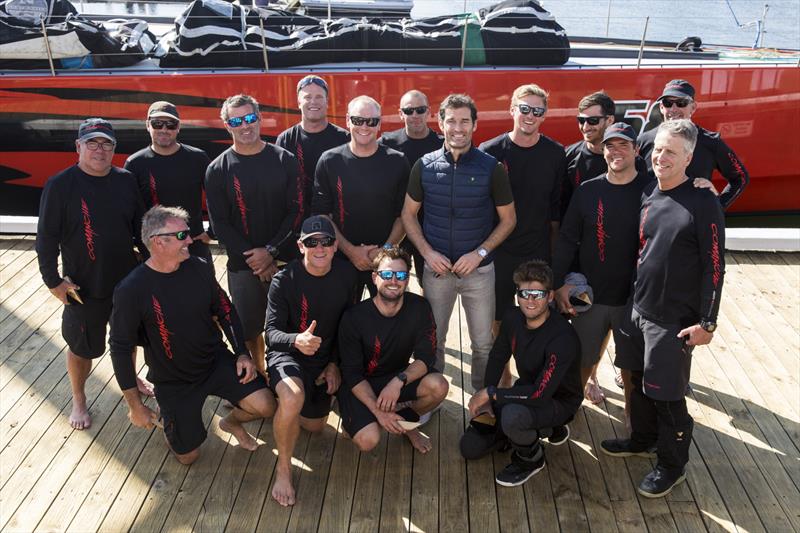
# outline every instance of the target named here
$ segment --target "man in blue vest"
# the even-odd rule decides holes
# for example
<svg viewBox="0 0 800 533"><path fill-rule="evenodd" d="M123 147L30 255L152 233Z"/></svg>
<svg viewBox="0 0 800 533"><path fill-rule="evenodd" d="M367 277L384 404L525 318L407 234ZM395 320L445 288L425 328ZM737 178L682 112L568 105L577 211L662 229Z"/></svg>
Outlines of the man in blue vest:
<svg viewBox="0 0 800 533"><path fill-rule="evenodd" d="M513 230L516 220L513 198L507 172L495 158L472 146L472 136L477 126L477 109L473 100L467 95L451 94L440 105L438 122L445 138L443 148L423 156L413 167L402 213L402 220L408 237L421 253L425 261L423 280L425 295L431 305L437 327L437 370L444 368L444 349L450 317L458 294L465 311L472 350L472 385L475 390L482 389L488 354L492 346L492 324L494 317L494 277L493 252ZM416 216L422 207L424 223L421 227Z"/></svg>

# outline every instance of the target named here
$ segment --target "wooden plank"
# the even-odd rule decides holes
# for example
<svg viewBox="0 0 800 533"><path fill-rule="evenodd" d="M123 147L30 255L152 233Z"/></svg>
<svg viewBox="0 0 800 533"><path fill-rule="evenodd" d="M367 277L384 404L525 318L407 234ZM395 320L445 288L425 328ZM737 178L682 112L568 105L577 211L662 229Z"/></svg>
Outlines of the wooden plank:
<svg viewBox="0 0 800 533"><path fill-rule="evenodd" d="M502 487L498 486L496 490L497 512L499 524L499 530L504 533L511 532L526 532L530 530L528 519L528 511L525 500L525 493L523 487ZM493 453L492 458L495 472L498 472L508 464L509 460L509 453Z"/></svg>
<svg viewBox="0 0 800 533"><path fill-rule="evenodd" d="M438 531L439 487L439 467L440 449L445 446L450 446L454 444L442 442L440 434L440 410L433 414L430 421L424 426L424 431L432 440L432 450L423 455L418 453L413 453L412 491L408 530L429 532Z"/></svg>
<svg viewBox="0 0 800 533"><path fill-rule="evenodd" d="M29 356L38 349L37 342L43 342L43 335L39 330L45 323L51 320L56 320L59 328L60 326L60 317L62 306L56 299L50 299L45 302L14 329L11 333L7 335L0 346L0 363L4 363L11 355L15 355L17 358ZM23 348L21 353L14 353L32 336L39 338L30 342L27 346L36 346L36 348ZM55 321L50 327L55 327Z"/></svg>
<svg viewBox="0 0 800 533"><path fill-rule="evenodd" d="M331 464L319 522L318 531L323 532L340 532L349 530L349 525L359 464L359 451L342 433L338 433ZM329 423L340 424L340 419L335 413L331 413Z"/></svg>
<svg viewBox="0 0 800 533"><path fill-rule="evenodd" d="M415 458L423 455L414 450L405 436L388 435L385 471L383 478L383 494L379 530L384 532L411 530L410 515L413 463ZM419 430L425 434L427 425Z"/></svg>
<svg viewBox="0 0 800 533"><path fill-rule="evenodd" d="M0 397L0 416L5 414L28 388L27 384L35 380L38 375L46 368L55 356L65 345L60 334L60 324L53 319L44 324L19 347L0 367L0 389L2 393Z"/></svg>
<svg viewBox="0 0 800 533"><path fill-rule="evenodd" d="M381 515L381 503L383 496L384 476L385 470L388 438L385 434L379 444L369 452L360 452L358 471L350 517L349 532L354 533L370 533L379 530ZM341 445L347 445L343 441Z"/></svg>
<svg viewBox="0 0 800 533"><path fill-rule="evenodd" d="M517 490L496 486L493 453L480 459L467 461L467 493L469 513L469 524L471 530L486 532L496 532L500 530L498 511L497 493ZM501 470L505 464L500 466Z"/></svg>
<svg viewBox="0 0 800 533"><path fill-rule="evenodd" d="M797 265L792 265L779 254L775 253L749 253L750 257L758 264L768 265L779 273L784 278L784 284L793 292L788 293L796 295L800 287L800 277Z"/></svg>
<svg viewBox="0 0 800 533"><path fill-rule="evenodd" d="M742 276L757 287L760 294L758 300L767 303L777 310L788 324L793 325L800 323L800 309L796 298L786 298L784 285L782 276L775 269L768 266L756 264L748 254L730 254L738 266Z"/></svg>
<svg viewBox="0 0 800 533"><path fill-rule="evenodd" d="M4 300L2 306L0 306L0 342L22 322L49 299L54 297L35 279L31 279L26 284Z"/></svg>
<svg viewBox="0 0 800 533"><path fill-rule="evenodd" d="M4 268L0 274L0 291L3 295L4 301L22 287L30 283L35 283L39 286L43 285L41 279L38 275L38 269L35 261L35 257L29 254L25 254L18 257Z"/></svg>
<svg viewBox="0 0 800 533"><path fill-rule="evenodd" d="M35 252L32 252L35 244L35 240L30 238L24 239L17 238L15 239L3 239L1 248L2 252L0 256L0 272L4 271L12 263L21 256L31 256L36 257ZM5 271L2 276L6 276Z"/></svg>

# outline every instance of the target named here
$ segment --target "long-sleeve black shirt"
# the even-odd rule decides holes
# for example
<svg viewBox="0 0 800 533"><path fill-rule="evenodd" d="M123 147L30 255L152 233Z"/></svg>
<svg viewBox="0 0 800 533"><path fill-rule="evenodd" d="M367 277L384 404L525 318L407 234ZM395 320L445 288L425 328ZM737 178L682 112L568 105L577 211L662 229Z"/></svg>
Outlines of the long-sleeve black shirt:
<svg viewBox="0 0 800 533"><path fill-rule="evenodd" d="M653 320L686 326L696 323L701 317L715 322L718 312L724 276L725 225L721 206L711 191L694 187L692 180L688 179L678 187L662 192L654 181L643 192L640 219L639 242L639 256L634 287L633 305L643 317Z"/></svg>
<svg viewBox="0 0 800 533"><path fill-rule="evenodd" d="M300 179L298 183L298 192L301 196L300 209L295 220L294 231L299 232L302 221L309 215L313 190L314 175L317 163L323 152L349 142L350 136L348 131L331 123L322 131L314 133L306 132L299 123L278 134L276 145L289 151L295 155L298 162Z"/></svg>
<svg viewBox="0 0 800 533"><path fill-rule="evenodd" d="M497 137L481 144L479 148L494 157L505 166L508 173L515 205L517 222L515 228L506 240L500 245L500 249L517 256L533 256L549 262L551 253L551 222L559 222L561 217L560 205L561 183L566 169L566 160L563 146L543 134L534 146L525 148L515 145L506 132Z"/></svg>
<svg viewBox="0 0 800 533"><path fill-rule="evenodd" d="M377 151L369 157L358 157L352 153L349 144L326 151L321 157L316 168L312 214L330 214L343 236L354 245L366 244L381 245L386 242L396 219L400 216L408 183L410 167L406 157L398 151L379 145Z"/></svg>
<svg viewBox="0 0 800 533"><path fill-rule="evenodd" d="M577 257L580 272L584 274L593 290L594 302L602 305L619 306L625 304L629 295L637 257L637 239L642 191L653 178L641 171L629 184L615 185L608 181L606 174L582 183L575 192L562 222L553 260L554 288L562 286L566 275Z"/></svg>
<svg viewBox="0 0 800 533"><path fill-rule="evenodd" d="M176 153L166 156L158 154L149 146L129 156L125 163L124 168L135 174L141 197L147 210L157 204L170 207L182 207L190 214L189 226L191 235L196 236L204 232L202 216L202 199L205 175L210 159L204 151L182 143Z"/></svg>
<svg viewBox="0 0 800 533"><path fill-rule="evenodd" d="M405 155L409 163L412 167L423 155L437 150L442 147L443 141L443 137L430 129L426 137L418 139L408 137L404 127L390 132L382 133L378 143L401 152Z"/></svg>
<svg viewBox="0 0 800 533"><path fill-rule="evenodd" d="M133 248L135 243L141 251L141 220L144 210L134 177L130 172L113 166L108 175L101 177L90 176L75 165L48 179L44 189L40 204L36 243L39 267L44 282L49 289L57 286L63 281L56 265L61 252L63 276L68 276L79 286L81 295L99 299L111 297L116 284L136 266L137 261Z"/></svg>
<svg viewBox="0 0 800 533"><path fill-rule="evenodd" d="M580 379L580 342L570 323L559 314L552 312L546 321L536 329L528 329L525 317L519 308L515 307L504 316L499 334L489 354L484 384L497 386L506 364L513 355L520 376L511 388L497 389L496 400L498 404L517 403L533 406L541 406L553 400L559 401L577 408L584 399Z"/></svg>
<svg viewBox="0 0 800 533"><path fill-rule="evenodd" d="M294 246L293 227L302 202L298 197L298 186L299 172L296 158L288 151L268 143L262 151L254 155L242 155L229 148L221 154L209 165L205 179L208 208L214 230L219 240L225 245L228 257L227 269L231 271L249 270L244 251L272 244L283 252Z"/></svg>
<svg viewBox="0 0 800 533"><path fill-rule="evenodd" d="M338 362L338 349L336 341L340 319L345 310L354 304L356 297L355 290L357 282L356 271L350 263L342 259L334 258L331 269L326 275L318 277L308 273L300 259L290 262L284 269L274 276L269 289L266 328L267 343L269 352L291 353L302 364L316 368L323 366L329 362ZM322 338L321 346L313 356L304 355L292 345L299 333L306 331L314 319L318 323L313 334Z"/></svg>
<svg viewBox="0 0 800 533"><path fill-rule="evenodd" d="M731 148L722 140L718 132L713 132L698 126L698 138L692 159L686 171L687 176L691 178L703 178L711 180L713 171L717 170L728 183L720 194L718 199L723 209L727 209L743 192L750 180L747 170ZM640 155L646 163L648 170L652 172L652 156L657 128L653 128L638 137L638 144L640 148Z"/></svg>
<svg viewBox="0 0 800 533"><path fill-rule="evenodd" d="M396 315L389 317L382 315L371 299L362 302L347 311L342 318L339 330L339 349L343 380L350 389L366 378L376 378L395 375L407 369L412 355L414 359L423 361L430 370L435 366L436 328L430 305L422 296L406 292L401 308Z"/></svg>
<svg viewBox="0 0 800 533"><path fill-rule="evenodd" d="M131 354L136 345L144 340L145 360L148 366L148 379L156 385L164 383L196 383L204 379L213 368L215 353L225 348L220 326L237 355L248 354L240 321L227 295L216 281L211 270L203 259L192 256L171 273L161 273L143 264L134 269L117 287L114 293L110 340L110 350L116 378L123 391L136 386L136 376Z"/></svg>

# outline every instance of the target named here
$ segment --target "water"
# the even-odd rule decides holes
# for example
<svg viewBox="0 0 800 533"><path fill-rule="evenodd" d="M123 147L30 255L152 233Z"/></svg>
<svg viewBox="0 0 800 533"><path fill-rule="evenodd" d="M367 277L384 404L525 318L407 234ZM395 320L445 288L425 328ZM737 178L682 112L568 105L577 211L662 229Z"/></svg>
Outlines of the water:
<svg viewBox="0 0 800 533"><path fill-rule="evenodd" d="M800 2L796 0L685 0L544 0L544 6L566 30L568 35L640 39L645 25L645 17L650 17L647 33L648 40L676 42L688 36L698 36L706 43L750 47L755 41L757 31L755 26L740 28L735 20L744 25L761 19L765 3L769 4L762 43L764 47L800 49ZM114 14L125 17L148 15L173 18L183 11L185 4L161 2L138 3L134 2L96 2L72 0L80 12ZM472 11L494 4L494 0L415 0L412 17L424 17Z"/></svg>

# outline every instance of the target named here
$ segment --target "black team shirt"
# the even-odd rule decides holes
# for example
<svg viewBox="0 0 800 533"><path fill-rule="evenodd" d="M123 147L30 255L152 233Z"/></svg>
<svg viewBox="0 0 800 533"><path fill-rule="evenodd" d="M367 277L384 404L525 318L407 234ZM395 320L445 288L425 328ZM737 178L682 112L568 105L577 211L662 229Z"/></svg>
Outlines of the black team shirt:
<svg viewBox="0 0 800 533"><path fill-rule="evenodd" d="M736 155L721 138L719 133L710 131L696 125L698 132L697 142L692 159L685 173L691 178L705 178L711 181L712 173L716 169L728 183L719 196L718 201L726 210L742 193L751 180L743 164ZM640 148L640 156L644 159L648 170L652 172L652 154L657 128L653 128L638 137L638 144Z"/></svg>
<svg viewBox="0 0 800 533"><path fill-rule="evenodd" d="M429 129L427 136L421 139L416 139L408 137L404 127L394 131L383 133L378 142L383 145L401 152L405 155L409 163L412 167L423 155L437 150L442 147L443 141L443 137L434 131Z"/></svg>
<svg viewBox="0 0 800 533"><path fill-rule="evenodd" d="M584 274L593 290L595 303L612 306L621 306L627 302L636 265L640 207L642 191L653 179L647 173L641 172L629 184L615 185L608 181L606 174L582 183L575 192L562 222L553 260L554 287L561 287L574 259L578 257L579 271Z"/></svg>
<svg viewBox="0 0 800 533"><path fill-rule="evenodd" d="M368 157L359 157L353 154L348 144L324 152L316 168L312 214L329 214L345 238L354 245L369 244L382 245L387 241L394 223L401 213L407 187L410 168L408 161L402 153L379 144L376 153Z"/></svg>
<svg viewBox="0 0 800 533"><path fill-rule="evenodd" d="M719 308L724 275L724 253L725 237L724 218L720 204L712 192L694 187L692 180L688 179L676 188L663 192L653 182L644 189L640 216L639 257L634 288L633 305L642 316L650 320L680 325L684 327L697 323L701 317L715 322Z"/></svg>
<svg viewBox="0 0 800 533"><path fill-rule="evenodd" d="M133 248L135 242L140 250L141 220L144 210L134 177L130 172L113 166L108 175L101 177L90 176L75 165L48 179L45 185L40 204L36 243L39 267L44 282L49 289L58 286L62 280L57 267L59 250L61 254L63 275L68 276L79 286L81 295L99 299L111 297L117 283L135 267L137 263Z"/></svg>
<svg viewBox="0 0 800 533"><path fill-rule="evenodd" d="M273 353L291 353L303 367L320 369L330 362L338 363L338 351L336 341L339 324L343 312L355 302L356 271L349 262L334 257L331 269L326 275L317 277L307 272L300 259L291 262L273 278L269 289L266 327L267 343L270 358ZM314 334L322 339L321 346L312 357L304 354L292 346L298 333L305 331L315 319L317 323Z"/></svg>
<svg viewBox="0 0 800 533"><path fill-rule="evenodd" d="M202 198L205 174L210 160L204 151L181 143L177 152L171 155L165 156L158 154L149 146L129 156L123 167L135 174L141 197L147 210L157 204L172 207L182 207L190 214L189 225L191 236L196 236L204 232L202 217Z"/></svg>
<svg viewBox="0 0 800 533"><path fill-rule="evenodd" d="M352 388L364 379L378 378L397 375L408 367L411 356L424 362L430 370L435 366L436 328L430 305L422 296L406 292L403 298L403 305L397 314L392 317L383 316L375 305L373 299L361 302L344 314L339 329L339 348L343 380L348 387Z"/></svg>
<svg viewBox="0 0 800 533"><path fill-rule="evenodd" d="M293 231L300 205L297 193L298 167L296 158L288 151L267 143L262 151L254 155L242 155L235 152L232 147L224 151L209 165L205 179L208 208L213 228L218 238L226 248L228 258L227 269L234 272L249 270L243 253L247 250L268 245L274 246L284 253L294 246Z"/></svg>
<svg viewBox="0 0 800 533"><path fill-rule="evenodd" d="M277 138L275 144L287 150L296 156L299 168L300 179L298 183L298 190L301 200L300 205L301 209L297 217L299 223L295 225L294 230L299 231L302 221L307 218L310 211L315 171L318 161L323 152L349 142L350 136L348 131L329 122L324 130L316 133L306 132L299 123L283 131Z"/></svg>
<svg viewBox="0 0 800 533"><path fill-rule="evenodd" d="M583 395L580 378L580 342L572 327L567 320L557 313L551 312L547 320L536 329L527 329L525 316L517 306L507 312L501 324L501 329L489 355L484 384L497 386L507 361L513 356L520 376L511 388L497 390L496 400L498 404L515 403L538 407L556 401L578 408L583 400Z"/></svg>
<svg viewBox="0 0 800 533"><path fill-rule="evenodd" d="M236 354L247 354L241 323L227 295L216 281L211 270L203 259L192 256L171 273L159 273L145 264L140 265L118 285L114 293L110 340L110 352L117 381L122 391L136 387L136 375L131 356L132 351L141 341L141 331L145 338L144 352L148 370L148 379L156 385L170 383L199 383L207 377L213 368L215 353L226 349L220 328L224 331Z"/></svg>
<svg viewBox="0 0 800 533"><path fill-rule="evenodd" d="M480 145L480 149L493 156L504 165L508 173L515 205L517 220L516 227L499 248L512 255L520 257L535 257L549 262L551 253L550 233L551 229L550 223L559 221L561 216L560 205L561 183L565 172L566 162L563 146L545 135L541 135L539 141L532 147L524 148L513 143L508 134L505 133Z"/></svg>

